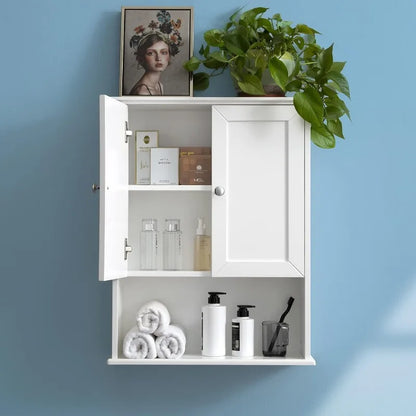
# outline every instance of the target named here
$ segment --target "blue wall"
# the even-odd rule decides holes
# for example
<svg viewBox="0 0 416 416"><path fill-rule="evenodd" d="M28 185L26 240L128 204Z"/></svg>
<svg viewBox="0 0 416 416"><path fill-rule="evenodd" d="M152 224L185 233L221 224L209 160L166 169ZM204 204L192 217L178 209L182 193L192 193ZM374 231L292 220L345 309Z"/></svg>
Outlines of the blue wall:
<svg viewBox="0 0 416 416"><path fill-rule="evenodd" d="M357 0L343 1L325 0L261 1L261 5L280 13L288 20L306 23L322 32L321 41L325 46L335 41L335 58L349 61L345 71L351 83L353 122L345 121L346 140L331 151L312 148L312 350L318 364L315 368L199 367L108 367L105 362L111 351L111 284L97 282L98 196L91 192L91 184L98 181L98 94L118 95L120 3L114 0L25 0L2 2L0 13L1 76L0 127L0 274L2 282L0 293L0 415L7 415L202 415L234 415L415 415L414 398L416 387L416 356L415 175L416 139L415 135L414 26L416 3L412 0L393 1ZM221 25L240 3L236 1L171 1L169 5L193 5L195 9L195 47L199 48L204 30ZM228 78L214 84L204 95L233 95ZM167 2L146 1L146 5L160 6ZM259 5L249 1L247 7Z"/></svg>

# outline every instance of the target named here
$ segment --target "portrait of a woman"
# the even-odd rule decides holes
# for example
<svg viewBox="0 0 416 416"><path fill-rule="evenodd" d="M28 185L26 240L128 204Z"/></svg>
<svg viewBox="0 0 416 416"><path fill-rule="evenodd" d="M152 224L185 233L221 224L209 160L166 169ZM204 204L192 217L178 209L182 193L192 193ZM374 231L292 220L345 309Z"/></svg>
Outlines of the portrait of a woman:
<svg viewBox="0 0 416 416"><path fill-rule="evenodd" d="M190 75L181 65L190 58L192 43L192 9L182 8L165 10L126 8L122 9L122 34L124 33L122 40L120 95L161 96L165 95L174 96L182 95L187 96L192 95Z"/></svg>
<svg viewBox="0 0 416 416"><path fill-rule="evenodd" d="M141 78L137 82L130 91L128 95L164 95L163 85L160 80L161 74L167 67L169 65L171 54L169 42L161 34L155 33L151 33L144 38L137 50L137 63L144 68L145 72Z"/></svg>

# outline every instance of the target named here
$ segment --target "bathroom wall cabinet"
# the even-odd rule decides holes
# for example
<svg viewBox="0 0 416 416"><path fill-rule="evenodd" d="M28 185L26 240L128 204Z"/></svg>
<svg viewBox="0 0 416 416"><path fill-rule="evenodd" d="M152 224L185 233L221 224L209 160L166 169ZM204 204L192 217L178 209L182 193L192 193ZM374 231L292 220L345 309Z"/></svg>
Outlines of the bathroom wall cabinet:
<svg viewBox="0 0 416 416"><path fill-rule="evenodd" d="M113 97L100 96L100 203L99 280L112 280L113 323L111 364L173 365L314 365L310 347L310 128L297 114L290 98ZM158 185L135 185L135 155L134 134L135 130L159 130L159 147L212 146L212 186ZM171 314L172 322L183 327L187 336L186 354L180 360L135 360L123 358L122 343L125 334L135 324L135 313L142 304L155 298L165 303ZM142 271L139 267L139 231L142 218L156 218L162 233L164 218L180 218L183 235L183 271L163 271L161 262L157 271ZM225 291L221 304L227 305L227 356L222 358L201 357L201 307L207 303L207 291ZM261 321L279 319L291 295L296 300L287 320L290 326L290 343L286 358L263 358L261 344ZM255 357L248 359L231 357L231 319L236 316L237 304L253 304L257 306L250 314L255 320ZM212 241L212 272L193 271L193 244L196 226L196 218L204 216Z"/></svg>

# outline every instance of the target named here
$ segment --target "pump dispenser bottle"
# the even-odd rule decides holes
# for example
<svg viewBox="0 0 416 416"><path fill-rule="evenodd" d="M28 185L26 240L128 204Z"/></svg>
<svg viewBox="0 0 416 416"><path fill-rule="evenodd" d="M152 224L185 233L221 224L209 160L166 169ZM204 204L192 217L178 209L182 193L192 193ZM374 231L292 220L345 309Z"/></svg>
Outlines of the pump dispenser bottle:
<svg viewBox="0 0 416 416"><path fill-rule="evenodd" d="M252 357L254 354L254 320L249 317L249 313L248 308L254 308L254 305L237 305L238 309L237 314L237 318L232 319L232 356L239 357Z"/></svg>
<svg viewBox="0 0 416 416"><path fill-rule="evenodd" d="M199 271L207 271L211 269L211 237L206 234L206 226L203 218L199 217L196 232L194 250L194 270Z"/></svg>
<svg viewBox="0 0 416 416"><path fill-rule="evenodd" d="M226 350L226 306L220 305L220 299L218 295L225 295L225 292L209 292L208 305L202 306L202 356L217 357L225 356Z"/></svg>

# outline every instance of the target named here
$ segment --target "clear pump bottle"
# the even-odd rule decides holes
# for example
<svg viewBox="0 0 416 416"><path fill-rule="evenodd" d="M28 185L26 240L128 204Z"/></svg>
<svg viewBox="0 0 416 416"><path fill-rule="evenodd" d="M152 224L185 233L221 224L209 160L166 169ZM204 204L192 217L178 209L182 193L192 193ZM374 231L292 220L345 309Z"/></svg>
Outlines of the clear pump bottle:
<svg viewBox="0 0 416 416"><path fill-rule="evenodd" d="M182 266L182 233L180 230L180 219L165 219L165 229L163 233L163 266L164 270L181 270Z"/></svg>
<svg viewBox="0 0 416 416"><path fill-rule="evenodd" d="M196 232L194 248L194 270L199 271L207 271L211 269L211 238L206 232L206 226L203 218L199 217Z"/></svg>
<svg viewBox="0 0 416 416"><path fill-rule="evenodd" d="M140 268L143 270L156 270L157 268L158 237L157 226L157 219L142 219L142 229L140 233Z"/></svg>

